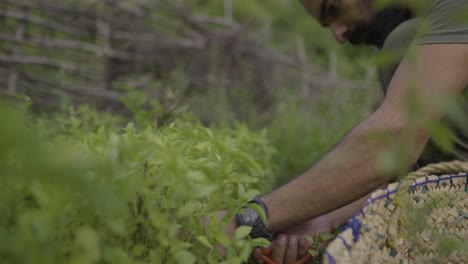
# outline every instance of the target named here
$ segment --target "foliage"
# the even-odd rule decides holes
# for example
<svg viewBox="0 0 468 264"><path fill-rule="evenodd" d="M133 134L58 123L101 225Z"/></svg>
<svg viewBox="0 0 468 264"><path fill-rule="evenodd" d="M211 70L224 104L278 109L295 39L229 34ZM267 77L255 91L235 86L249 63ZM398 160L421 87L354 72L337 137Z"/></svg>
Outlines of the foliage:
<svg viewBox="0 0 468 264"><path fill-rule="evenodd" d="M320 101L310 102L297 98L299 93L289 84L276 95L284 101L275 106L267 124L254 117L250 125L263 128L255 133L245 125L235 123L236 117L227 106L227 101L236 95L236 106L247 112L257 102L246 95L215 86L217 94L188 95L187 101L199 100L204 109L194 109L216 120L229 120L230 127L205 127L194 117L183 113L185 108L178 106L177 95L167 94L168 104L149 100L147 94L126 87L128 94L121 102L132 112L135 123L127 124L123 118L97 112L86 106L77 108L66 106L64 112L34 118L10 106L0 106L0 213L0 263L195 263L198 258L210 263L240 263L246 260L253 246L266 243L262 241L243 240L249 231L244 228L239 229L234 239L230 241L221 231L222 226L213 222L205 227L201 221L205 217L213 218L218 209L226 209L230 217L254 195L266 192L306 170L338 141L342 135L367 114L376 96L367 96L368 90L345 91L332 86L330 91L320 91ZM306 49L313 64L327 65L330 51L340 55L339 72L346 76L359 79L368 65L363 60L353 60L364 50L346 48L339 52L330 35L311 20L297 2L275 0L263 3L252 1L234 1L234 18L260 32L263 24L270 20L272 33L269 40L279 49L290 51L298 38L304 37ZM223 15L221 1L192 1L195 12ZM432 124L429 130L440 139L437 143L444 149L450 149L453 143L447 130L439 124ZM397 167L403 152L408 152L400 143L384 162L391 168ZM313 241L313 254L318 254L321 237ZM226 259L216 249L219 244L226 246ZM373 59L378 63L385 60L384 56ZM291 18L292 13L303 14Z"/></svg>
<svg viewBox="0 0 468 264"><path fill-rule="evenodd" d="M327 244L339 234L339 231L336 227L330 234L324 233L321 232L314 236L315 237L307 236L306 237L309 242L311 246L308 252L313 258L313 264L320 263L321 258L321 254L323 250L323 246Z"/></svg>
<svg viewBox="0 0 468 264"><path fill-rule="evenodd" d="M156 128L148 119L139 131L131 123L122 128L113 121L100 116L106 125L99 125L93 118L97 113L88 108L73 109L70 113L32 119L19 110L4 105L0 110L0 120L3 124L0 129L0 208L2 215L0 222L0 263L193 263L201 257L209 263L220 263L222 259L215 246L220 244L226 247L225 263L240 263L248 257L254 245L265 245L265 241L243 240L249 230L238 230L234 239L229 240L221 230L222 226L213 221L205 228L201 220L206 216L214 217L214 212L224 207L230 216L255 195L270 189L265 178L273 173L270 160L273 151L267 143L266 134L250 132L245 126L240 125L233 129L211 129L203 126L192 118L182 117L164 127Z"/></svg>
<svg viewBox="0 0 468 264"><path fill-rule="evenodd" d="M328 92L323 96L323 100L312 103L306 104L297 99L286 100L279 104L275 117L269 126L269 135L273 147L278 151L274 158L274 162L279 167L278 174L275 178L277 184L281 184L290 180L304 172L312 166L312 164L320 158L335 145L346 132L368 114L372 108L373 96L365 96L365 91L356 92L352 90L347 91L343 89L336 94ZM346 102L338 102L338 100L342 100L347 97Z"/></svg>

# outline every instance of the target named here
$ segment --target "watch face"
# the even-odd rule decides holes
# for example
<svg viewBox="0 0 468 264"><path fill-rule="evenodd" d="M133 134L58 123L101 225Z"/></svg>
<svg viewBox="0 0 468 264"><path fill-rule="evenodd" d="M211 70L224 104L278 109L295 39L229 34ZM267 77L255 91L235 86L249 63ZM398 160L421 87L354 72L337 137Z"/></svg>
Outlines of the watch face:
<svg viewBox="0 0 468 264"><path fill-rule="evenodd" d="M254 210L249 207L248 206L245 210L244 219L247 223L252 223L258 218L258 214Z"/></svg>

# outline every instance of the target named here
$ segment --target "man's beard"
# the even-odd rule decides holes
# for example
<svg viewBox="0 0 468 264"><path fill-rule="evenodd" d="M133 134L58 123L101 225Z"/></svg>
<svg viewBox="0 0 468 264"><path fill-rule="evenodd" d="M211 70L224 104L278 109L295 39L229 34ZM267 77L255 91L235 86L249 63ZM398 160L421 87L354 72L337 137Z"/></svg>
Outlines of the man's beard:
<svg viewBox="0 0 468 264"><path fill-rule="evenodd" d="M408 8L401 6L390 6L379 11L374 15L368 21L359 23L352 28L346 35L347 40L354 45L364 44L377 46L378 48L382 48L386 38L395 28L403 22L412 18L413 17L412 13Z"/></svg>

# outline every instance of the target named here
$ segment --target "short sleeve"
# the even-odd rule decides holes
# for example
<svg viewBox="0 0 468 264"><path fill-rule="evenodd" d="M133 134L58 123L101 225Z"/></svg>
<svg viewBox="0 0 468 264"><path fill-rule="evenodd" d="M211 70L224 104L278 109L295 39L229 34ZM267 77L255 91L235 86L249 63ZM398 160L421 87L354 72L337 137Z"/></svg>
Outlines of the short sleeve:
<svg viewBox="0 0 468 264"><path fill-rule="evenodd" d="M431 5L422 20L423 22L421 32L413 41L411 45L434 44L465 43L468 43L468 0L432 0Z"/></svg>

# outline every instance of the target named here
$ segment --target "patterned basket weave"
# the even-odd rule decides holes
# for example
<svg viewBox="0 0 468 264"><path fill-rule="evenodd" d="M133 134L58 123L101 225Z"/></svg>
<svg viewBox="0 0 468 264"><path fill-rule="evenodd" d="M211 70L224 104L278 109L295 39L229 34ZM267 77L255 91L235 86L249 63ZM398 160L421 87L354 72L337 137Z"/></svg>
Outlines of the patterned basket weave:
<svg viewBox="0 0 468 264"><path fill-rule="evenodd" d="M434 164L410 174L398 183L391 184L384 190L379 190L373 193L359 213L348 221L342 232L329 244L323 256L323 263L368 263L372 264L387 263L468 263L468 162L453 161L455 162Z"/></svg>

